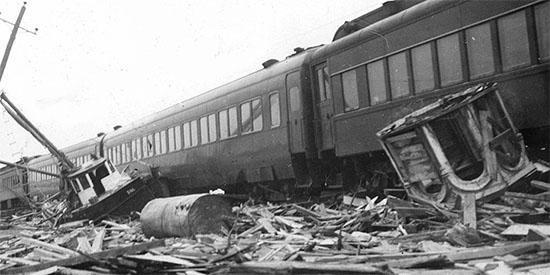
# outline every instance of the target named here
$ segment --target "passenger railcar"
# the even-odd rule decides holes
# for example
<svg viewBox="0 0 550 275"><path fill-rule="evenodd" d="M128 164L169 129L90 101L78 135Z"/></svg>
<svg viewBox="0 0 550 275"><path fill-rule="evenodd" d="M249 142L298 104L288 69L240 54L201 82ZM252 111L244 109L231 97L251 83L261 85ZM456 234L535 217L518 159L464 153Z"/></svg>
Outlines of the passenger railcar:
<svg viewBox="0 0 550 275"><path fill-rule="evenodd" d="M345 182L353 184L364 182L386 184L376 171L386 173L393 171L383 155L375 133L390 122L447 94L461 90L480 82L497 81L505 103L515 123L521 130L532 153L547 153L537 156L548 158L547 151L541 150L549 146L549 76L548 72L549 44L549 1L441 1L425 1L385 19L381 20L318 49L312 56L311 73L315 79L315 122L317 147L324 173L323 178L332 178L336 175L341 175Z"/></svg>
<svg viewBox="0 0 550 275"><path fill-rule="evenodd" d="M498 81L501 94L515 124L521 131L532 154L549 145L549 38L549 1L526 0L516 1L429 0L422 1L386 3L380 11L360 17L354 28L342 27L331 44L297 52L281 62L271 61L264 63L264 69L176 105L137 122L63 151L79 160L92 152L109 158L121 169L143 171L145 164L158 167L161 176L168 184L172 194L206 190L221 187L228 191L247 192L253 186L268 190L274 188L290 194L293 186L311 186L315 192L328 185L342 185L351 188L359 184L378 185L378 189L396 184L390 163L383 153L375 134L391 121L438 98L481 82ZM32 164L38 166L53 165L52 161L46 157ZM268 187L262 183L277 183ZM537 156L547 158L547 154Z"/></svg>

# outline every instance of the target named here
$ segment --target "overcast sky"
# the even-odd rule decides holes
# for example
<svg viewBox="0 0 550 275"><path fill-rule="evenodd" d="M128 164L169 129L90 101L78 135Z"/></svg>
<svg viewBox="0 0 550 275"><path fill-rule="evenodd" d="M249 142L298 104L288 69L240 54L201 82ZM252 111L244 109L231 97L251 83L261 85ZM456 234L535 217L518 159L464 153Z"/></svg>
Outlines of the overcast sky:
<svg viewBox="0 0 550 275"><path fill-rule="evenodd" d="M351 0L314 0L306 1L284 0L262 1L257 0L183 1L93 1L29 0L21 26L30 30L39 29L36 35L19 30L0 87L37 127L55 144L61 148L95 136L99 132L110 132L115 125L123 125L191 97L260 69L261 63L270 58L283 59L296 47L307 47L330 42L336 29L345 21L353 19L380 6L383 1ZM20 157L46 153L45 149L15 123L1 108L0 113L0 160L17 161ZM0 1L0 18L14 23L23 1ZM4 51L13 26L0 21L0 55Z"/></svg>

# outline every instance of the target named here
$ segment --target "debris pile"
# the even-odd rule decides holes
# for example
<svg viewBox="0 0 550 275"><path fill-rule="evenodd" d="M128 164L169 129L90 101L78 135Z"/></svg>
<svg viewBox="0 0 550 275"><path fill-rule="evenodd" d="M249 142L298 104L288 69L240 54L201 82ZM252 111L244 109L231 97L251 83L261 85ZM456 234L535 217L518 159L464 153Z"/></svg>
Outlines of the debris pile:
<svg viewBox="0 0 550 275"><path fill-rule="evenodd" d="M0 237L0 273L20 273L41 271L41 274L65 273L87 271L110 273L191 274L317 274L338 273L355 274L374 273L385 274L400 273L417 274L450 272L465 274L504 274L530 272L546 273L550 271L550 202L523 198L521 204L507 194L495 201L477 206L477 230L461 224L461 212L436 206L420 205L391 196L383 199L356 196L346 196L321 203L311 202L255 205L248 203L233 207L233 216L228 216L221 234L196 234L192 237L157 239L143 235L140 221L133 219L104 220L95 224L86 220L67 223L54 228L48 226L40 215L14 216L9 220L13 230ZM540 195L529 195L537 198L550 192L550 187Z"/></svg>

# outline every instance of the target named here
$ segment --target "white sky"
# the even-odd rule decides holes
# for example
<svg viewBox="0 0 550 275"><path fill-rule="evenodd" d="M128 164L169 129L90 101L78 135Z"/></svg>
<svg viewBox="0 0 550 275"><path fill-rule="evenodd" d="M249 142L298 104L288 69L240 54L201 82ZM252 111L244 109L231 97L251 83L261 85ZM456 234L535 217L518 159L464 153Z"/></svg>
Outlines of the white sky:
<svg viewBox="0 0 550 275"><path fill-rule="evenodd" d="M182 1L118 1L29 0L21 26L28 29L39 28L37 36L19 29L0 87L36 126L57 146L61 148L95 136L99 132L110 132L114 125L123 125L262 68L261 63L270 58L283 59L296 47L307 47L330 42L337 28L343 23L381 6L382 0L310 0L306 1L284 0L262 1L258 0ZM46 153L45 149L23 130L0 107L0 160L16 161L22 156ZM0 18L14 23L23 1L3 0L0 4ZM11 25L0 22L0 54L2 56L12 29Z"/></svg>

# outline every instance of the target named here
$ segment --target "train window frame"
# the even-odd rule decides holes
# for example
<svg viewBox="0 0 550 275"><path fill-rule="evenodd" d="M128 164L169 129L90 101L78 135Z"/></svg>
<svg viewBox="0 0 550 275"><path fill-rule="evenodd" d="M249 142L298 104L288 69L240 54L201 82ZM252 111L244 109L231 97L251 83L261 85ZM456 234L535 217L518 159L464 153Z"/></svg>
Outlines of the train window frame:
<svg viewBox="0 0 550 275"><path fill-rule="evenodd" d="M528 28L527 11L524 9L501 17L497 19L498 42L500 49L500 55L503 71L509 71L518 68L528 66L531 62L530 43L528 35Z"/></svg>
<svg viewBox="0 0 550 275"><path fill-rule="evenodd" d="M126 158L127 162L131 162L132 158L132 155L131 146L129 142L125 142L124 144L123 142L123 146L127 147L126 148Z"/></svg>
<svg viewBox="0 0 550 275"><path fill-rule="evenodd" d="M121 163L125 163L127 162L126 157L126 150L125 143L122 143L120 149L121 147Z"/></svg>
<svg viewBox="0 0 550 275"><path fill-rule="evenodd" d="M209 142L211 143L216 141L217 139L217 118L216 113L213 113L208 115L208 130Z"/></svg>
<svg viewBox="0 0 550 275"><path fill-rule="evenodd" d="M161 145L160 132L156 132L152 135L154 136L154 148L155 146L154 152L155 150L155 155L160 155L161 153Z"/></svg>
<svg viewBox="0 0 550 275"><path fill-rule="evenodd" d="M406 50L391 55L387 57L388 76L391 98L392 100L406 97L412 94L411 88L411 80L409 68L408 51Z"/></svg>
<svg viewBox="0 0 550 275"><path fill-rule="evenodd" d="M160 154L166 154L167 152L167 139L166 130L164 129L160 131Z"/></svg>
<svg viewBox="0 0 550 275"><path fill-rule="evenodd" d="M174 128L175 142L175 151L178 151L182 149L183 147L182 131L182 127L181 125L177 125L172 128Z"/></svg>
<svg viewBox="0 0 550 275"><path fill-rule="evenodd" d="M314 69L315 83L315 87L317 90L317 96L318 102L323 102L327 100L331 99L330 86L330 82L327 63L326 65L326 62L315 66Z"/></svg>
<svg viewBox="0 0 550 275"><path fill-rule="evenodd" d="M271 129L279 127L281 124L281 111L279 91L277 90L273 91L268 94L270 110L270 127ZM276 106L273 105L275 105L272 99L276 97Z"/></svg>
<svg viewBox="0 0 550 275"><path fill-rule="evenodd" d="M183 148L186 149L191 147L191 141L190 126L190 122L186 122L182 124L183 142Z"/></svg>
<svg viewBox="0 0 550 275"><path fill-rule="evenodd" d="M229 124L228 109L224 109L219 111L218 112L218 117L220 140L225 140L225 139L229 138Z"/></svg>
<svg viewBox="0 0 550 275"><path fill-rule="evenodd" d="M239 128L240 130L239 123L238 110L237 106L232 106L228 108L229 130L229 138L238 136L239 134Z"/></svg>
<svg viewBox="0 0 550 275"><path fill-rule="evenodd" d="M240 130L241 134L248 134L252 132L253 131L252 120L252 104L250 100L243 102L239 105L240 121ZM244 112L245 111L246 111L247 116L245 119Z"/></svg>
<svg viewBox="0 0 550 275"><path fill-rule="evenodd" d="M437 65L439 72L440 85L443 87L451 86L464 81L465 77L463 69L463 64L464 60L462 59L463 51L461 44L462 38L459 32L454 32L454 33L435 39L436 47L436 53L438 57L438 61ZM442 43L452 42L453 45ZM450 41L450 39L457 39L454 41ZM446 61L455 61L458 63L450 62ZM451 51L450 46L454 46Z"/></svg>
<svg viewBox="0 0 550 275"><path fill-rule="evenodd" d="M168 153L176 151L175 150L175 127L169 127L167 131L167 137L168 141L167 145L167 151Z"/></svg>
<svg viewBox="0 0 550 275"><path fill-rule="evenodd" d="M491 21L469 27L464 30L466 50L469 75L471 79L476 79L491 75L497 72L496 67L495 50L494 46L495 44L492 26L493 22Z"/></svg>
<svg viewBox="0 0 550 275"><path fill-rule="evenodd" d="M342 86L342 98L343 102L344 112L348 112L353 111L359 109L359 89L357 72L357 68L343 72L341 76ZM353 76L353 77L348 80L347 77L349 77Z"/></svg>
<svg viewBox="0 0 550 275"><path fill-rule="evenodd" d="M190 129L191 143L191 147L194 147L199 145L199 139L198 126L198 122L195 118L195 120L190 121Z"/></svg>
<svg viewBox="0 0 550 275"><path fill-rule="evenodd" d="M251 110L252 128L252 132L258 132L263 130L263 105L262 101L260 97L256 98L251 100Z"/></svg>
<svg viewBox="0 0 550 275"><path fill-rule="evenodd" d="M199 121L200 125L200 140L201 144L208 144L209 142L208 123L208 116L206 115L201 117L200 117Z"/></svg>
<svg viewBox="0 0 550 275"><path fill-rule="evenodd" d="M550 19L548 15L550 12L550 2L544 2L534 6L533 9L536 33L537 40L536 42L538 51L537 58L539 62L548 61L550 58Z"/></svg>
<svg viewBox="0 0 550 275"><path fill-rule="evenodd" d="M369 102L371 106L382 104L387 102L391 99L388 95L388 90L389 90L387 77L385 66L386 68L385 60L386 59L382 58L366 64L367 78L367 83L369 94ZM376 94L384 97L382 99L378 99L373 96ZM374 93L375 90L380 92ZM382 90L377 88L384 88ZM376 82L376 87L374 86Z"/></svg>
<svg viewBox="0 0 550 275"><path fill-rule="evenodd" d="M434 64L434 51L431 41L414 47L410 50L412 73L415 94L418 94L431 91L436 88L436 82ZM420 79L428 79L424 81L420 81ZM427 49L424 53L423 51ZM428 57L424 56L427 55Z"/></svg>

